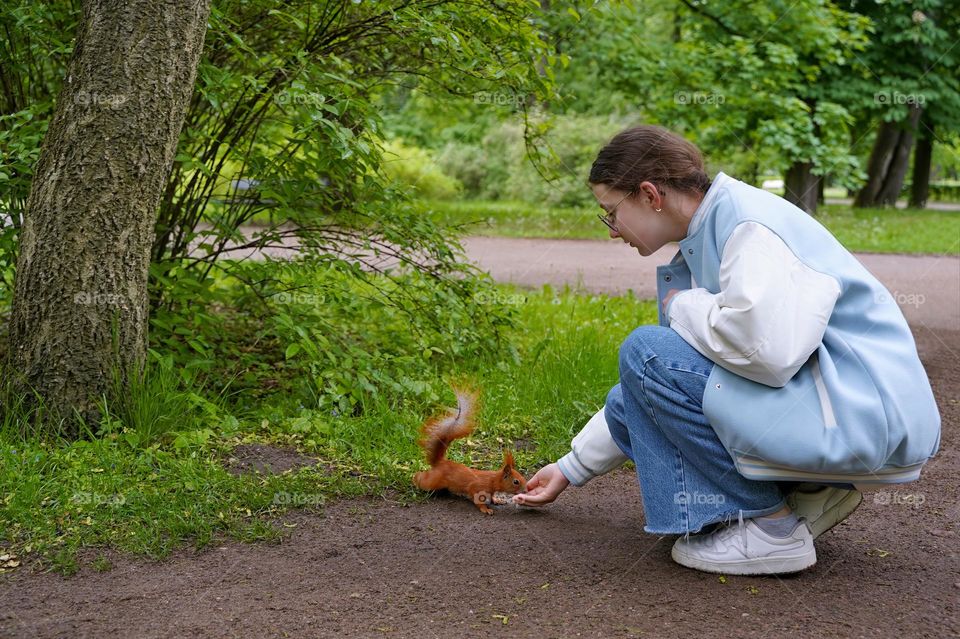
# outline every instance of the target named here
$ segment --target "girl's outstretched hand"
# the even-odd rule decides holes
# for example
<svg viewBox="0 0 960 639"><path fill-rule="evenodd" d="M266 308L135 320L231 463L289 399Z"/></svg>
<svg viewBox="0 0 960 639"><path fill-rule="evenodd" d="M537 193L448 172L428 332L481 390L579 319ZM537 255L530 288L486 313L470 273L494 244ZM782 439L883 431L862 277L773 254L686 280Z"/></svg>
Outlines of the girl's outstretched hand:
<svg viewBox="0 0 960 639"><path fill-rule="evenodd" d="M570 483L568 479L561 473L556 463L551 463L538 471L527 483L527 492L519 494L513 496L513 502L520 505L535 506L541 506L553 502Z"/></svg>

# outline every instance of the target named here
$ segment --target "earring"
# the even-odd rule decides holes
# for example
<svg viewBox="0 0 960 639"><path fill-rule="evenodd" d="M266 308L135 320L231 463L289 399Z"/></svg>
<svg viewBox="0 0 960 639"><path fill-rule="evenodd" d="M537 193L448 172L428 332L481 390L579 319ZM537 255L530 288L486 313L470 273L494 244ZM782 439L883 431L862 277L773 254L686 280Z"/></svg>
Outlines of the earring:
<svg viewBox="0 0 960 639"><path fill-rule="evenodd" d="M661 208L659 208L655 209L656 212L660 212L661 210Z"/></svg>

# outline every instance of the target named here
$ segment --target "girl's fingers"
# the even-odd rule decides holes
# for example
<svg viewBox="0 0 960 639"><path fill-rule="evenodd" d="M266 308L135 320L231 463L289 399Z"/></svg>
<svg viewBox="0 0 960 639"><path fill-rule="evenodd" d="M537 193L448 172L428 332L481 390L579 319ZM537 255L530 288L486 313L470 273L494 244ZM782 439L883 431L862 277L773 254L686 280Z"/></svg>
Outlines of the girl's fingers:
<svg viewBox="0 0 960 639"><path fill-rule="evenodd" d="M514 496L514 501L520 504L525 505L538 506L553 500L548 495L543 493L533 494L527 493Z"/></svg>

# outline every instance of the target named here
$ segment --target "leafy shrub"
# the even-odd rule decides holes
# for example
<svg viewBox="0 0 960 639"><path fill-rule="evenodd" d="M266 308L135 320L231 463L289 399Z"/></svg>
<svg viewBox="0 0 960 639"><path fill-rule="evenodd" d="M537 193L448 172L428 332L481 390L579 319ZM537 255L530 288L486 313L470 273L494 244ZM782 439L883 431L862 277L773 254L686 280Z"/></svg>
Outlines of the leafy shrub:
<svg viewBox="0 0 960 639"><path fill-rule="evenodd" d="M418 197L442 200L451 199L457 196L463 188L459 181L445 174L433 158L430 151L417 147L407 145L401 140L391 140L384 145L383 169L387 177L413 190Z"/></svg>
<svg viewBox="0 0 960 639"><path fill-rule="evenodd" d="M491 281L474 277L442 281L416 271L386 276L369 274L337 262L302 262L269 265L273 281L259 293L264 298L257 340L274 345L273 357L282 357L283 377L295 381L291 394L305 404L340 414L360 412L366 400L373 398L422 398L435 392L427 382L491 351L507 348L502 339L502 329L512 324L510 310L486 304ZM266 265L248 265L245 270L248 277Z"/></svg>
<svg viewBox="0 0 960 639"><path fill-rule="evenodd" d="M445 172L463 183L467 196L483 199L509 199L549 206L577 206L593 204L593 197L586 183L591 165L601 147L618 132L629 125L629 121L617 116L558 115L553 118L542 140L552 155L539 170L526 156L527 149L523 124L510 121L500 123L489 129L481 145L464 145L457 142L448 142L438 155L438 162Z"/></svg>

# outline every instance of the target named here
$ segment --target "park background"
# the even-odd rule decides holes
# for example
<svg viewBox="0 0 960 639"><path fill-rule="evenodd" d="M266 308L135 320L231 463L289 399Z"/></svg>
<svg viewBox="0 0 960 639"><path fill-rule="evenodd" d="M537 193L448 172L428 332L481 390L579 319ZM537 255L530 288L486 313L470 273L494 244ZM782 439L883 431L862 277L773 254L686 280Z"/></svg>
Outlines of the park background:
<svg viewBox="0 0 960 639"><path fill-rule="evenodd" d="M477 235L598 240L607 235L585 177L600 146L628 125L650 122L678 132L702 148L709 168L779 193L818 219L851 251L946 256L952 269L960 252L960 16L951 2L670 0L577 2L347 1L220 1L192 3L193 32L203 38L194 75L164 73L175 57L129 69L164 21L163 9L142 0L122 4L2 0L0 11L0 345L4 370L0 401L0 570L111 571L114 550L159 560L184 547L205 548L215 540L278 541L287 533L280 519L292 509L318 513L335 499L385 494L408 505L428 498L411 487L410 475L425 465L415 439L421 421L452 403L451 381L469 380L483 391L477 432L450 450L453 459L492 468L508 446L527 475L559 457L617 380L617 347L635 326L656 321L654 301L634 294L602 295L574 287L521 288L495 282L467 258L459 239ZM180 81L185 100L169 164L139 165L116 140L144 138L167 113L152 114L145 92Z"/></svg>

